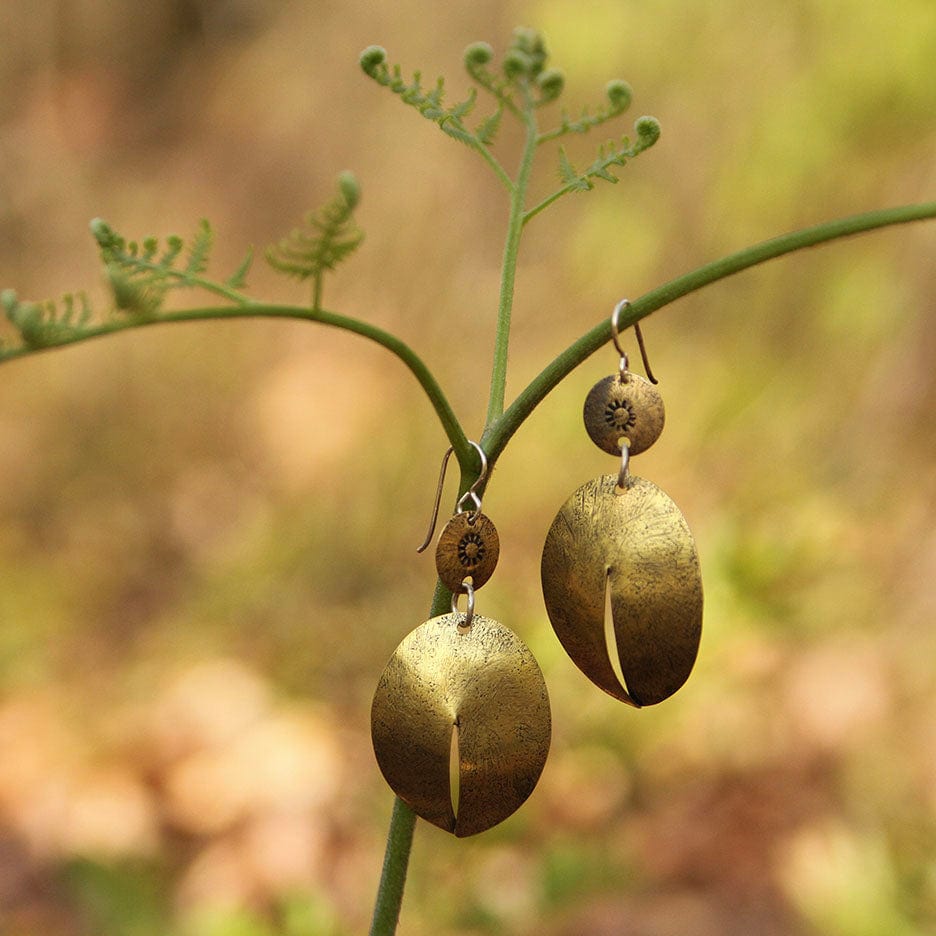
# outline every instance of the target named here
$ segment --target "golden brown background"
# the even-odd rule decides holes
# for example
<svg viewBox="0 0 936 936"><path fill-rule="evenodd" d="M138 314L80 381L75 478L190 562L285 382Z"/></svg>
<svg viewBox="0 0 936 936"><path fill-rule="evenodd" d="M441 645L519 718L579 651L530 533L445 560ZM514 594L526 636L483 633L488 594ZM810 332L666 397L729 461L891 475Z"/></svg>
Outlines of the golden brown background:
<svg viewBox="0 0 936 936"><path fill-rule="evenodd" d="M445 441L411 376L379 347L302 322L241 322L151 328L9 363L0 370L0 930L7 936L338 936L367 930L391 801L369 750L369 705L377 675L399 639L424 619L434 579L431 559L417 554ZM580 404L592 382L615 369L611 351L590 360L537 411L502 459L484 504L502 539L500 570L479 598L479 610L516 629L540 660L553 698L554 746L539 787L521 811L494 831L464 842L419 824L401 934L909 936L936 930L936 267L933 223L888 230L773 262L679 302L644 323L669 415L663 439L633 465L677 500L699 540L707 600L701 658L687 686L662 706L635 713L594 689L557 648L538 594L539 551L552 516L574 487L611 468L580 427ZM340 169L358 174L365 245L326 289L326 306L399 332L438 373L470 436L482 429L506 205L497 184L477 158L360 74L357 53L379 42L408 73L446 74L453 98L468 88L459 63L468 42L486 39L500 51L515 24L540 27L567 79L564 106L598 105L606 80L623 76L636 90L630 119L649 112L664 125L659 145L622 171L620 185L565 199L531 225L521 251L508 397L613 306L697 265L776 233L861 210L934 198L936 183L936 8L930 0L822 0L449 3L40 0L0 7L0 286L37 300L82 287L105 302L88 219L101 215L128 236L188 234L207 216L218 232L214 269L227 276L250 243L263 247L330 196ZM253 295L301 303L308 292L257 264ZM555 185L555 163L544 152L535 187L542 196ZM588 163L601 134L568 146L580 165ZM516 135L502 134L506 162Z"/></svg>

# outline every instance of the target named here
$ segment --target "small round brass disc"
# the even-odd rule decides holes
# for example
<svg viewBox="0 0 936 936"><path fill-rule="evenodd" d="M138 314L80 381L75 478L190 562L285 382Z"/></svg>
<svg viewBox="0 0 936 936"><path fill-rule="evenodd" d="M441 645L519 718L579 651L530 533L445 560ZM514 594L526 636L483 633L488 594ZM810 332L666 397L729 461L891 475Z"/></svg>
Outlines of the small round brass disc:
<svg viewBox="0 0 936 936"><path fill-rule="evenodd" d="M630 441L630 455L636 455L650 447L660 435L664 426L665 414L662 396L652 383L636 374L627 372L625 380L620 374L612 375L598 382L591 390L585 400L583 416L587 432L594 443L605 452L617 455L621 452L620 438L625 437Z"/></svg>
<svg viewBox="0 0 936 936"><path fill-rule="evenodd" d="M547 613L559 640L577 666L600 687L618 699L639 706L660 702L681 687L688 677L696 659L701 635L703 598L700 567L695 543L685 520L675 503L652 482L630 475L622 494L617 492L617 475L605 475L580 487L561 508L548 533L540 566ZM617 679L609 654L604 624L607 588L610 595L615 643L626 688Z"/></svg>
<svg viewBox="0 0 936 936"><path fill-rule="evenodd" d="M471 575L473 587L478 590L491 577L499 558L499 537L494 523L483 513L478 513L472 523L471 513L466 511L452 516L440 535L436 551L436 564L439 578L448 589L455 593L460 592L465 578Z"/></svg>
<svg viewBox="0 0 936 936"><path fill-rule="evenodd" d="M533 791L545 763L550 744L551 718L545 681L533 655L516 634L498 622L476 614L468 631L458 630L463 614L453 613L430 619L410 633L394 652L379 681L372 707L372 741L379 766L390 787L422 818L460 837L484 831L511 815ZM450 781L453 731L457 731L459 774L456 811Z"/></svg>

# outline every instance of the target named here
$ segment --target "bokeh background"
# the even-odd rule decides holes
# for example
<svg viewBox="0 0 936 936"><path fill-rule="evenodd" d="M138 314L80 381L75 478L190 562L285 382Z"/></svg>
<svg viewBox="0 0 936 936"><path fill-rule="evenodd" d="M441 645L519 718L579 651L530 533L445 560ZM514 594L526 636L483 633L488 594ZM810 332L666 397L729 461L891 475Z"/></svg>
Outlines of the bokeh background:
<svg viewBox="0 0 936 936"><path fill-rule="evenodd" d="M4 364L0 378L0 930L7 936L342 936L367 930L391 804L369 746L372 687L397 641L425 618L434 580L431 557L418 555L445 439L408 372L363 340L299 322L243 322L157 327ZM773 262L683 300L644 323L669 414L666 433L633 467L663 487L683 509L700 544L707 603L701 658L689 683L666 704L636 713L595 690L559 651L539 597L539 550L556 509L577 485L612 468L580 428L580 405L590 385L617 365L612 351L593 357L541 406L502 458L484 504L504 544L498 573L480 596L480 611L513 627L537 654L551 691L555 739L542 781L524 808L497 829L465 842L418 825L401 934L912 936L936 931L936 226L891 229ZM482 429L506 207L498 185L478 159L360 74L356 55L369 43L463 94L462 49L477 39L502 49L514 25L540 27L567 79L565 106L599 105L606 80L622 76L636 89L630 118L652 113L664 126L660 144L621 172L621 184L563 200L529 227L518 280L509 397L612 307L702 263L777 233L860 210L932 199L936 190L936 8L931 0L508 2L157 0L129 7L104 0L38 0L0 6L0 284L34 300L81 288L105 302L88 219L101 215L129 236L188 234L207 216L218 231L214 269L227 275L251 243L262 248L331 196L340 169L357 173L366 243L326 289L326 306L397 331L435 368L470 436ZM255 296L300 302L308 293L259 264L250 278ZM555 185L555 163L544 153L534 188L543 195ZM568 144L581 165L607 133ZM503 132L503 159L512 160L515 135Z"/></svg>

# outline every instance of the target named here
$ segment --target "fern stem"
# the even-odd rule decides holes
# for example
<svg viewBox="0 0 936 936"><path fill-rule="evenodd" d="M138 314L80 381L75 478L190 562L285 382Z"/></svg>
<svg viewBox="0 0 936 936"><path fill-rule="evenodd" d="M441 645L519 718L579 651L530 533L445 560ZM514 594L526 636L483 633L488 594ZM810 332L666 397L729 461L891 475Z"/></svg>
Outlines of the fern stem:
<svg viewBox="0 0 936 936"><path fill-rule="evenodd" d="M524 213L522 220L524 225L538 214L560 198L575 188L574 183L569 183L558 189L548 196L535 206Z"/></svg>
<svg viewBox="0 0 936 936"><path fill-rule="evenodd" d="M526 133L525 142L516 178L512 185L507 234L505 240L495 343L486 426L490 425L501 417L504 411L511 318L520 241L524 222L523 208L531 174L536 150L537 126L531 103L524 115Z"/></svg>
<svg viewBox="0 0 936 936"><path fill-rule="evenodd" d="M417 816L400 798L395 797L387 839L384 861L370 929L370 936L393 936L396 930L401 908L409 860Z"/></svg>
<svg viewBox="0 0 936 936"><path fill-rule="evenodd" d="M428 398L461 465L475 464L476 456L446 396L429 368L410 347L394 335L366 322L326 310L248 302L233 306L205 307L162 313L157 316L113 320L100 325L73 329L56 337L55 341L40 348L27 346L5 349L0 354L0 362L9 360L55 347L60 347L138 327L167 323L238 318L288 318L320 323L355 333L381 345L401 360L416 378Z"/></svg>
<svg viewBox="0 0 936 936"><path fill-rule="evenodd" d="M395 797L389 828L381 877L378 887L369 936L394 936L398 924L417 816L403 801ZM451 607L451 594L441 583L437 582L429 614L430 618L446 613ZM477 478L478 468L462 469L458 496L464 493Z"/></svg>
<svg viewBox="0 0 936 936"><path fill-rule="evenodd" d="M146 270L161 273L168 278L178 280L186 286L192 288L199 288L242 306L250 305L253 301L243 293L231 287L217 281L205 278L197 274L183 270L168 269L156 262L135 258L132 262L132 267L138 270Z"/></svg>
<svg viewBox="0 0 936 936"><path fill-rule="evenodd" d="M311 307L313 312L317 313L321 311L321 306L323 290L323 284L324 278L323 271L319 270L313 279L312 300Z"/></svg>
<svg viewBox="0 0 936 936"><path fill-rule="evenodd" d="M633 301L618 323L622 329L682 297L713 283L764 262L795 251L886 226L936 218L936 201L863 213L792 232L762 242L707 264L668 282ZM609 319L605 318L570 346L533 379L498 420L489 424L481 440L490 462L495 461L513 435L547 394L585 360L611 339Z"/></svg>
<svg viewBox="0 0 936 936"><path fill-rule="evenodd" d="M478 139L473 145L490 167L509 193L513 193L515 185L513 179L487 146Z"/></svg>

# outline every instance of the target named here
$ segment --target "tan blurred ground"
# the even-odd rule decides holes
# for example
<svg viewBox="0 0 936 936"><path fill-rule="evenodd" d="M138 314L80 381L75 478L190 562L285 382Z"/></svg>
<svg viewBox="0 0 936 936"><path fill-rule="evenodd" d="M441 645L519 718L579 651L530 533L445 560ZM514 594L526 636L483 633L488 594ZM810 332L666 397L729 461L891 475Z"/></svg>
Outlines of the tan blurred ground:
<svg viewBox="0 0 936 936"><path fill-rule="evenodd" d="M409 374L376 347L307 324L234 322L151 329L10 363L0 371L0 930L6 936L247 936L360 933L367 928L391 802L369 750L370 694L389 652L426 614L434 577L430 558L416 556L445 440ZM908 936L936 931L936 377L936 228L931 224L886 231L772 263L683 301L648 320L645 331L669 412L664 438L633 467L671 493L700 543L707 602L701 661L686 688L658 708L634 713L593 689L556 647L538 592L539 549L555 510L579 483L611 468L579 426L583 394L617 363L610 352L587 363L539 409L501 461L484 505L501 532L501 566L478 602L529 642L548 678L554 717L554 747L537 792L499 829L464 842L419 825L401 933L674 936L719 934ZM936 184L936 9L930 0L680 3L674 2L272 3L244 0L133 4L43 1L0 8L0 286L36 300L81 287L103 298L88 219L101 215L128 236L192 232L202 216L217 228L216 268L232 270L249 244L268 244L331 194L337 172L352 168L362 185L365 245L326 289L326 305L398 332L437 370L470 436L482 429L505 208L498 186L477 159L360 74L358 51L378 42L408 71L447 75L452 94L465 93L461 49L480 38L500 49L515 24L541 27L567 80L566 107L598 104L605 81L622 76L636 89L631 118L650 112L664 125L660 144L621 172L621 184L564 200L529 227L518 283L509 396L615 303L747 243L838 215L933 198ZM258 266L250 280L254 295L303 302L306 291ZM550 192L556 171L544 157L536 191ZM600 136L568 147L586 164Z"/></svg>

